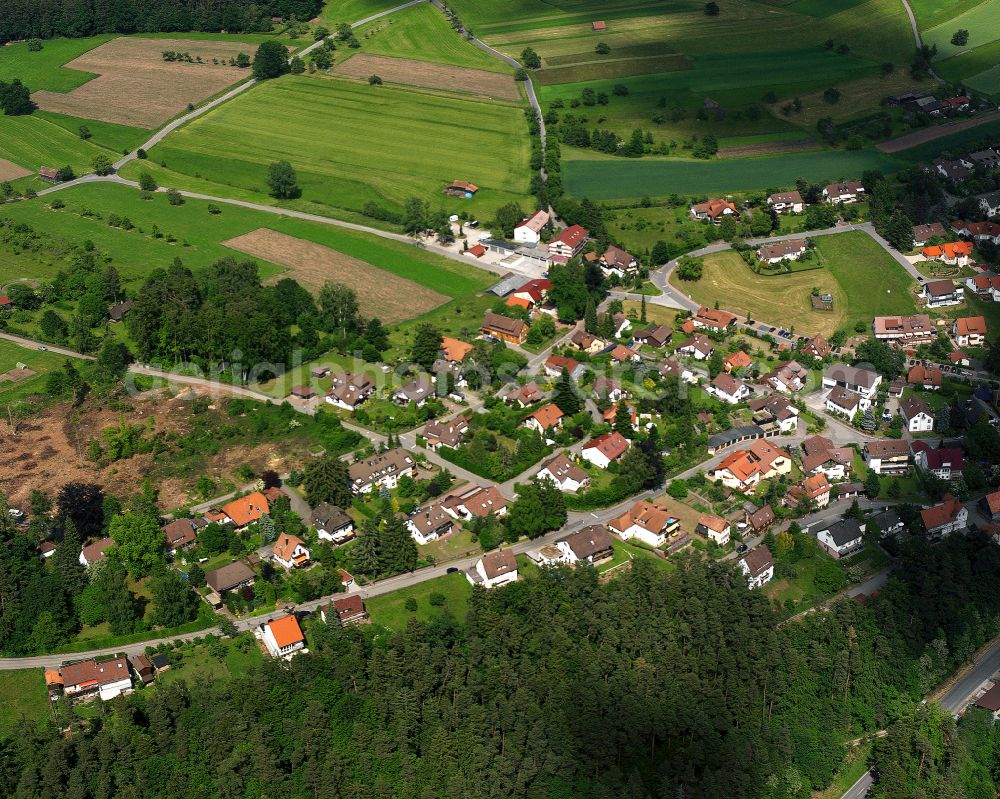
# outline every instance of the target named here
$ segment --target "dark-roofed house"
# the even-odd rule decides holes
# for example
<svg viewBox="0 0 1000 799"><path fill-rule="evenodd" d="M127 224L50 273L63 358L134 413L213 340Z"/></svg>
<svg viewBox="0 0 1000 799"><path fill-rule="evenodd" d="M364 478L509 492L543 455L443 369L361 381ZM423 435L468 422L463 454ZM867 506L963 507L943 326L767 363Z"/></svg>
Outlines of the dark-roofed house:
<svg viewBox="0 0 1000 799"><path fill-rule="evenodd" d="M467 570L466 577L474 585L481 585L487 589L514 582L518 579L517 563L513 551L508 548L484 554L471 569Z"/></svg>
<svg viewBox="0 0 1000 799"><path fill-rule="evenodd" d="M827 396L825 402L825 407L827 411L846 417L850 419L862 410L862 405L863 399L860 395L838 386L832 389Z"/></svg>
<svg viewBox="0 0 1000 799"><path fill-rule="evenodd" d="M418 408L422 407L430 397L435 396L435 388L432 379L426 375L420 374L413 377L393 392L392 397L393 402L402 407L413 405Z"/></svg>
<svg viewBox="0 0 1000 799"><path fill-rule="evenodd" d="M787 397L777 394L750 400L746 403L753 413L753 421L772 430L776 429L781 432L790 432L797 429L799 411Z"/></svg>
<svg viewBox="0 0 1000 799"><path fill-rule="evenodd" d="M707 387L706 391L727 404L735 405L748 400L752 393L749 387L731 374L726 372L720 372Z"/></svg>
<svg viewBox="0 0 1000 799"><path fill-rule="evenodd" d="M881 375L868 369L847 366L842 364L836 364L827 368L823 376L822 384L824 388L832 388L839 387L859 395L862 401L862 411L868 408L882 381Z"/></svg>
<svg viewBox="0 0 1000 799"><path fill-rule="evenodd" d="M576 465L565 455L560 453L543 463L536 477L551 480L562 491L575 492L590 485L591 480L585 471Z"/></svg>
<svg viewBox="0 0 1000 799"><path fill-rule="evenodd" d="M901 400L899 404L899 413L911 433L932 431L934 426L934 418L929 405L922 399L916 396L911 396Z"/></svg>
<svg viewBox="0 0 1000 799"><path fill-rule="evenodd" d="M712 435L708 440L708 454L713 455L736 444L762 439L766 437L766 431L758 425L749 425L728 430Z"/></svg>
<svg viewBox="0 0 1000 799"><path fill-rule="evenodd" d="M670 342L672 335L671 329L664 325L656 325L633 334L633 339L636 343L659 348Z"/></svg>
<svg viewBox="0 0 1000 799"><path fill-rule="evenodd" d="M613 544L611 533L605 525L590 525L557 541L556 545L563 553L565 562L572 564L581 561L586 561L592 564L596 564L609 560L614 557Z"/></svg>
<svg viewBox="0 0 1000 799"><path fill-rule="evenodd" d="M847 204L859 201L860 197L865 191L864 187L860 182L854 181L846 181L848 182L833 183L826 186L822 191L822 195L825 201L834 204Z"/></svg>
<svg viewBox="0 0 1000 799"><path fill-rule="evenodd" d="M875 514L870 517L870 523L877 527L883 537L895 534L902 530L905 526L895 509L891 508L887 508L884 510Z"/></svg>
<svg viewBox="0 0 1000 799"><path fill-rule="evenodd" d="M758 534L765 532L774 522L776 517L770 505L765 505L758 510L746 510L746 523L748 527L753 533Z"/></svg>
<svg viewBox="0 0 1000 799"><path fill-rule="evenodd" d="M749 551L739 562L742 570L747 578L749 589L760 588L771 580L774 574L774 565L772 556L769 549L763 544Z"/></svg>
<svg viewBox="0 0 1000 799"><path fill-rule="evenodd" d="M451 419L443 421L432 421L427 423L421 432L425 440L428 449L435 451L440 447L456 448L463 440L469 428L469 418L463 414Z"/></svg>
<svg viewBox="0 0 1000 799"><path fill-rule="evenodd" d="M320 615L323 622L329 624L336 622L342 627L347 625L367 622L370 618L360 594L351 594L346 596L336 598L328 605L320 607Z"/></svg>
<svg viewBox="0 0 1000 799"><path fill-rule="evenodd" d="M255 574L244 561L234 561L234 562L205 573L206 584L219 595L226 592L252 584L256 578Z"/></svg>
<svg viewBox="0 0 1000 799"><path fill-rule="evenodd" d="M825 474L829 480L841 480L846 478L849 473L854 451L848 447L836 447L832 440L821 435L815 435L801 442L801 459L803 472L807 474Z"/></svg>
<svg viewBox="0 0 1000 799"><path fill-rule="evenodd" d="M686 356L692 357L696 360L706 360L711 356L715 348L714 342L704 334L696 333L688 340L680 344L677 349L677 353Z"/></svg>
<svg viewBox="0 0 1000 799"><path fill-rule="evenodd" d="M194 543L196 538L196 525L191 519L181 518L173 521L163 527L166 550L170 555L174 555L180 550Z"/></svg>
<svg viewBox="0 0 1000 799"><path fill-rule="evenodd" d="M821 530L817 534L817 541L833 558L838 559L849 556L863 549L863 537L866 525L851 517L846 517Z"/></svg>
<svg viewBox="0 0 1000 799"><path fill-rule="evenodd" d="M964 468L964 453L960 447L941 447L934 449L927 446L925 442L914 442L912 448L914 452L914 459L917 467L923 471L930 472L940 479L945 480L954 479L961 475Z"/></svg>
<svg viewBox="0 0 1000 799"><path fill-rule="evenodd" d="M411 535L418 544L423 546L451 532L456 518L446 510L444 501L439 499L428 503L418 509L407 518L406 525Z"/></svg>
<svg viewBox="0 0 1000 799"><path fill-rule="evenodd" d="M762 245L756 252L758 260L766 264L776 264L788 260L797 260L807 252L808 244L806 239L792 239L774 242Z"/></svg>
<svg viewBox="0 0 1000 799"><path fill-rule="evenodd" d="M480 329L482 333L507 342L519 345L524 343L527 337L528 326L524 321L500 315L488 310L484 315L484 320Z"/></svg>
<svg viewBox="0 0 1000 799"><path fill-rule="evenodd" d="M960 304L963 300L964 290L962 286L956 284L951 280L945 279L941 280L926 281L923 285L921 295L925 300L928 308L934 308Z"/></svg>
<svg viewBox="0 0 1000 799"><path fill-rule="evenodd" d="M907 442L899 439L888 439L884 440L870 441L865 443L862 452L863 458L869 468L877 474L893 476L904 475L909 471L910 457L911 453Z"/></svg>
<svg viewBox="0 0 1000 799"><path fill-rule="evenodd" d="M320 539L339 544L347 541L354 537L354 523L352 518L342 509L327 502L323 502L312 510L310 521Z"/></svg>
<svg viewBox="0 0 1000 799"><path fill-rule="evenodd" d="M779 214L792 213L801 213L804 209L805 205L799 191L789 191L776 193L769 195L767 199L768 207Z"/></svg>
<svg viewBox="0 0 1000 799"><path fill-rule="evenodd" d="M993 714L994 719L1000 718L1000 685L994 684L982 695L974 703L977 708L985 709Z"/></svg>
<svg viewBox="0 0 1000 799"><path fill-rule="evenodd" d="M925 224L913 226L912 231L912 236L915 247L922 247L927 244L930 240L935 238L944 239L948 238L948 234L943 225L939 222L935 222L930 224Z"/></svg>
<svg viewBox="0 0 1000 799"><path fill-rule="evenodd" d="M130 693L133 687L128 661L124 655L99 661L93 659L62 665L59 670L63 683L63 689L66 697L81 696L97 693L103 701L107 701L120 695Z"/></svg>
<svg viewBox="0 0 1000 799"><path fill-rule="evenodd" d="M111 305L107 309L109 320L114 323L121 322L134 306L133 300L127 300L122 302Z"/></svg>
<svg viewBox="0 0 1000 799"><path fill-rule="evenodd" d="M397 448L385 452L373 455L349 465L349 474L351 481L352 493L363 494L385 487L388 491L394 489L402 476L412 476L416 466L413 456L405 449Z"/></svg>
<svg viewBox="0 0 1000 799"><path fill-rule="evenodd" d="M83 547L79 557L79 562L86 567L92 564L105 560L106 556L104 552L115 544L114 540L109 537L105 537Z"/></svg>
<svg viewBox="0 0 1000 799"><path fill-rule="evenodd" d="M600 258L600 265L606 274L614 274L620 277L635 273L638 268L638 262L636 258L626 251L616 246L610 245Z"/></svg>
<svg viewBox="0 0 1000 799"><path fill-rule="evenodd" d="M825 339L820 336L816 336L805 341L801 346L799 350L800 354L810 357L816 360L820 360L826 357L831 353L832 349L830 345Z"/></svg>

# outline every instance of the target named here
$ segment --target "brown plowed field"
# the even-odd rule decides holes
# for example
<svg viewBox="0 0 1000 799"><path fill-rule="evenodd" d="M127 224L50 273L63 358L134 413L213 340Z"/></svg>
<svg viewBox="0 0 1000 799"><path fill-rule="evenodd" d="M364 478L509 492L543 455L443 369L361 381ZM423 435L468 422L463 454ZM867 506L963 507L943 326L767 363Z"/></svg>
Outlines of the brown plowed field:
<svg viewBox="0 0 1000 799"><path fill-rule="evenodd" d="M67 63L65 68L95 73L99 76L68 93L37 91L31 96L41 109L68 115L143 128L157 128L185 109L189 103L196 104L238 81L250 77L249 70L212 62L213 57L224 63L241 52L253 55L254 47L246 43L162 39L116 38ZM161 57L164 51L188 52L193 58L201 56L204 63L168 62Z"/></svg>
<svg viewBox="0 0 1000 799"><path fill-rule="evenodd" d="M10 161L0 158L0 182L10 181L33 174L32 172Z"/></svg>
<svg viewBox="0 0 1000 799"><path fill-rule="evenodd" d="M376 74L386 82L428 88L468 93L490 98L515 101L519 99L518 87L510 75L407 59L365 54L357 54L334 68L333 72L343 76L367 79Z"/></svg>
<svg viewBox="0 0 1000 799"><path fill-rule="evenodd" d="M315 294L327 280L345 285L356 291L361 312L367 317L377 317L384 323L392 323L418 316L446 302L449 298L416 283L381 269L369 263L315 243L263 228L223 242L225 246L261 259L284 266L289 270L288 274L275 277L272 282L289 275Z"/></svg>
<svg viewBox="0 0 1000 799"><path fill-rule="evenodd" d="M751 145L741 145L726 147L720 147L717 154L718 158L731 158L760 156L809 151L821 149L819 144L811 140L805 139L801 140L768 142Z"/></svg>

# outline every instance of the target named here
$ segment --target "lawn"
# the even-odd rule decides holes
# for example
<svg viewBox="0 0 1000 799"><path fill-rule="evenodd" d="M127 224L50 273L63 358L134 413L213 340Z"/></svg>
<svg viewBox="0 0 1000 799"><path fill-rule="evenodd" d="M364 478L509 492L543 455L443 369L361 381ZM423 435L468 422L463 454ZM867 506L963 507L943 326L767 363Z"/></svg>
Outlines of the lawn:
<svg viewBox="0 0 1000 799"><path fill-rule="evenodd" d="M43 669L34 668L30 669L0 671L0 693L4 698L0 712L0 738L19 731L26 735L25 723L33 726L47 719L50 705L46 688Z"/></svg>
<svg viewBox="0 0 1000 799"><path fill-rule="evenodd" d="M480 49L453 30L443 12L428 2L387 16L365 25L356 30L356 34L362 45L360 52L420 60L510 74L513 69L504 62Z"/></svg>
<svg viewBox="0 0 1000 799"><path fill-rule="evenodd" d="M980 4L984 0L910 0L910 4L918 21L921 30L926 30L944 23L962 14Z"/></svg>
<svg viewBox="0 0 1000 799"><path fill-rule="evenodd" d="M246 257L220 244L229 239L265 227L337 250L450 297L467 297L494 281L493 275L462 263L447 260L412 245L338 227L294 219L230 205L223 206L220 214L210 214L205 201L189 200L179 206L170 206L164 194L157 194L149 201L138 201L136 190L111 183L76 186L57 195L67 206L59 211L49 209L41 200L5 205L0 214L27 223L39 231L57 228L60 237L76 244L89 239L115 264L126 283L140 283L154 268L165 268L177 256L191 269L202 269L225 257ZM50 278L66 264L55 258L46 263L38 253L16 256L0 249L0 283L23 277ZM130 231L109 227L102 217L112 213L128 216L136 227ZM280 267L258 259L261 276L267 278L285 271ZM175 236L176 244L151 235L154 223L163 233ZM81 216L83 208L102 216Z"/></svg>
<svg viewBox="0 0 1000 799"><path fill-rule="evenodd" d="M36 374L13 382L0 379L0 401L5 405L14 400L21 399L31 394L44 392L46 374L62 365L66 358L53 353L24 348L7 340L0 340L0 375L14 369L21 362Z"/></svg>
<svg viewBox="0 0 1000 799"><path fill-rule="evenodd" d="M462 529L442 539L436 540L424 546L417 547L421 558L433 557L435 563L443 563L463 558L481 552L481 547L468 530Z"/></svg>
<svg viewBox="0 0 1000 799"><path fill-rule="evenodd" d="M875 314L912 313L916 308L909 290L911 279L894 260L865 233L854 231L814 239L824 268L803 272L757 275L750 270L736 252L726 251L705 256L703 278L696 282L685 282L672 275L671 283L699 302L710 307L717 303L739 314L747 314L756 319L793 328L798 332L829 336L836 330L860 320L869 321ZM811 290L815 287L834 296L834 312L825 312L813 310L810 300Z"/></svg>
<svg viewBox="0 0 1000 799"><path fill-rule="evenodd" d="M331 30L339 23L355 23L376 13L390 9L400 4L398 0L332 0L326 2L320 14L320 23Z"/></svg>
<svg viewBox="0 0 1000 799"><path fill-rule="evenodd" d="M0 48L0 81L8 81L18 77L31 91L44 90L59 92L68 92L94 78L95 74L62 67L68 62L114 38L111 34L76 39L58 38L45 40L41 51L33 52L28 49L27 42L14 42Z"/></svg>
<svg viewBox="0 0 1000 799"><path fill-rule="evenodd" d="M263 657L255 641L251 638L252 646L241 645L241 639L216 641L211 645L189 643L171 653L171 658L174 663L170 668L157 676L155 685L165 686L180 680L217 679L230 675L238 676L246 673L263 661ZM222 654L222 658L210 651L216 648Z"/></svg>
<svg viewBox="0 0 1000 799"><path fill-rule="evenodd" d="M472 592L472 586L462 573L454 573L420 583L412 587L377 596L366 600L366 606L373 622L395 631L404 630L411 617L425 622L448 611L458 619L463 622L468 609L468 600ZM440 593L445 597L445 603L441 605L431 605L430 600L431 594ZM408 598L416 599L417 605L416 611L407 610L405 605Z"/></svg>
<svg viewBox="0 0 1000 799"><path fill-rule="evenodd" d="M412 90L370 86L347 80L289 76L260 85L183 127L150 152L151 159L166 163L174 182L187 189L186 176L210 181L216 192L251 194L259 202L271 202L266 186L268 165L282 157L290 160L297 172L303 200L292 201L291 206L329 212L338 209L360 212L369 201L400 211L407 197L417 196L449 211L465 210L488 219L499 205L515 200L527 205L529 144L523 114L519 106ZM481 187L478 196L471 201L443 196L443 187L453 180L467 180Z"/></svg>
<svg viewBox="0 0 1000 799"><path fill-rule="evenodd" d="M567 192L575 196L599 200L618 200L665 196L675 193L696 195L783 188L793 186L799 177L815 182L860 176L865 170L878 169L888 173L896 171L899 165L893 158L873 150L849 151L821 151L765 157L700 161L649 157L629 160L566 147L564 153L563 175Z"/></svg>

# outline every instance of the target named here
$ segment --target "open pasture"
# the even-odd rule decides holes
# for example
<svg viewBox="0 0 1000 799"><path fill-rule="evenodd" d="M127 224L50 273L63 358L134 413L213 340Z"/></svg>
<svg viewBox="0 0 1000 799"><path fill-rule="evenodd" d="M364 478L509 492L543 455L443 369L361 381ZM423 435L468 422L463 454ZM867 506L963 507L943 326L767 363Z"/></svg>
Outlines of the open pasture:
<svg viewBox="0 0 1000 799"><path fill-rule="evenodd" d="M45 40L41 51L30 51L26 42L16 42L0 47L0 80L7 81L18 78L33 91L44 90L56 92L69 92L96 77L95 72L64 66L68 63L112 39L112 34L75 39L59 38Z"/></svg>
<svg viewBox="0 0 1000 799"><path fill-rule="evenodd" d="M409 196L418 196L448 210L465 210L486 217L511 199L527 204L529 143L521 107L457 96L365 85L351 81L289 76L254 88L178 130L150 152L151 159L165 162L170 170L256 194L254 198L268 202L266 179L269 163L287 158L297 170L303 201L309 201L311 210L322 212L323 206L359 211L370 201L399 209ZM478 196L470 201L444 197L442 188L453 180L467 180L481 187Z"/></svg>
<svg viewBox="0 0 1000 799"><path fill-rule="evenodd" d="M378 316L384 323L393 323L431 310L447 301L448 297L411 281L380 269L366 262L313 242L296 238L264 227L233 239L222 242L224 246L285 267L290 271L286 274L317 295L324 282L331 281L347 285L357 293L361 312L367 316Z"/></svg>
<svg viewBox="0 0 1000 799"><path fill-rule="evenodd" d="M518 101L519 90L511 75L408 59L359 53L338 65L332 71L339 76L366 79L374 73L388 83L406 85L472 94L489 99L495 98L508 101Z"/></svg>
<svg viewBox="0 0 1000 799"><path fill-rule="evenodd" d="M249 77L249 71L226 65L225 61L241 52L252 54L253 45L238 42L171 39L148 39L120 37L90 50L66 64L66 68L99 75L67 93L44 90L34 92L33 98L41 109L83 118L145 128L157 127L184 110L189 103L198 103L232 84ZM188 52L194 59L201 58L205 63L166 62L161 53L166 50ZM223 63L212 64L213 58Z"/></svg>
<svg viewBox="0 0 1000 799"><path fill-rule="evenodd" d="M613 58L601 61L590 61L562 66L548 67L537 72L537 77L541 84L557 84L669 72L688 69L691 64L682 53L632 58Z"/></svg>
<svg viewBox="0 0 1000 799"><path fill-rule="evenodd" d="M910 4L916 17L921 30L927 30L944 23L962 14L983 2L983 0L910 0Z"/></svg>
<svg viewBox="0 0 1000 799"><path fill-rule="evenodd" d="M59 167L69 165L79 172L89 171L95 157L100 154L113 155L92 142L80 139L78 135L46 119L37 112L29 116L0 116L0 157L34 173L42 166ZM35 188L45 185L39 180Z"/></svg>
<svg viewBox="0 0 1000 799"><path fill-rule="evenodd" d="M937 46L939 58L943 59L958 53L987 45L1000 39L1000 0L983 0L962 13L923 32L922 37L926 44ZM950 40L957 29L965 29L969 31L969 38L967 44L961 46L952 44Z"/></svg>

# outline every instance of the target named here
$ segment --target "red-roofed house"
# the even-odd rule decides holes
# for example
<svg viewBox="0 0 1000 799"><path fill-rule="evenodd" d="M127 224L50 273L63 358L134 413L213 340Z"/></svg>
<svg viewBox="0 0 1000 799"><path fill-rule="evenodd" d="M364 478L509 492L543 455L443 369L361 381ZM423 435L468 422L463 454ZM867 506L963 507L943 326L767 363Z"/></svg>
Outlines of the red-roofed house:
<svg viewBox="0 0 1000 799"><path fill-rule="evenodd" d="M464 254L476 258L481 258L488 251L486 247L480 243L478 243L466 250Z"/></svg>
<svg viewBox="0 0 1000 799"><path fill-rule="evenodd" d="M269 513L269 506L267 500L261 492L257 491L240 498L236 499L225 505L221 509L232 523L237 530L245 529L251 523L258 520L264 515Z"/></svg>
<svg viewBox="0 0 1000 799"><path fill-rule="evenodd" d="M602 469L607 469L610 463L617 461L627 450L631 442L615 430L593 438L581 451L581 457Z"/></svg>
<svg viewBox="0 0 1000 799"><path fill-rule="evenodd" d="M739 215L734 203L720 199L711 199L705 202L696 204L690 207L690 214L694 219L701 220L710 220L714 223L718 224L727 216L738 218Z"/></svg>
<svg viewBox="0 0 1000 799"><path fill-rule="evenodd" d="M920 514L928 536L938 538L966 528L968 521L968 510L960 501L948 493L939 504L922 510Z"/></svg>
<svg viewBox="0 0 1000 799"><path fill-rule="evenodd" d="M281 532L273 546L273 556L275 561L287 570L307 564L310 559L310 553L304 542L296 536Z"/></svg>
<svg viewBox="0 0 1000 799"><path fill-rule="evenodd" d="M288 658L305 647L305 639L297 620L294 615L289 614L260 625L255 635L263 641L269 652L274 657Z"/></svg>
<svg viewBox="0 0 1000 799"><path fill-rule="evenodd" d="M584 365L572 358L556 355L551 355L546 360L544 364L544 368L547 375L554 378L559 378L564 370L569 373L570 377L574 379L579 379L583 374L585 370Z"/></svg>
<svg viewBox="0 0 1000 799"><path fill-rule="evenodd" d="M580 225L572 225L562 231L549 243L548 247L550 258L557 258L567 260L577 255L585 245L590 233Z"/></svg>
<svg viewBox="0 0 1000 799"><path fill-rule="evenodd" d="M976 347L984 345L986 340L987 324L984 316L957 318L953 324L953 334L958 345Z"/></svg>
<svg viewBox="0 0 1000 799"><path fill-rule="evenodd" d="M953 242L925 247L920 251L926 259L940 260L949 265L967 266L973 250L973 244L969 242Z"/></svg>
<svg viewBox="0 0 1000 799"><path fill-rule="evenodd" d="M931 448L924 442L914 442L913 446L915 463L921 470L930 472L942 480L950 480L960 476L964 468L964 454L961 448L955 447L940 447L936 449Z"/></svg>
<svg viewBox="0 0 1000 799"><path fill-rule="evenodd" d="M533 305L537 305L541 303L547 295L552 286L549 280L540 278L529 281L513 292L511 296L527 300Z"/></svg>
<svg viewBox="0 0 1000 799"><path fill-rule="evenodd" d="M731 372L735 370L746 368L752 365L752 360L748 354L741 350L725 357L723 361L724 367L727 372Z"/></svg>
<svg viewBox="0 0 1000 799"><path fill-rule="evenodd" d="M526 418L522 423L525 426L535 430L543 435L548 429L559 429L561 426L561 421L564 415L562 411L554 403L550 403L539 408Z"/></svg>

